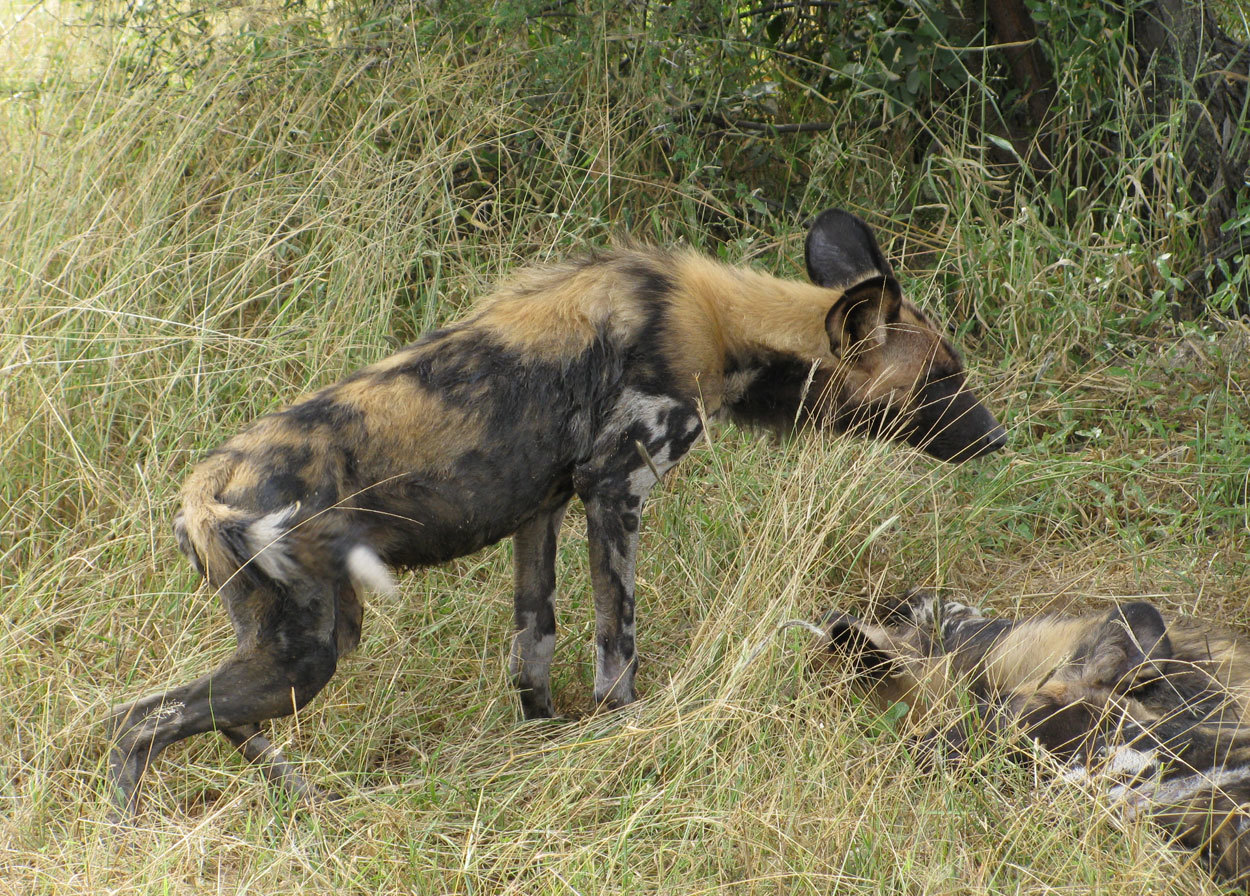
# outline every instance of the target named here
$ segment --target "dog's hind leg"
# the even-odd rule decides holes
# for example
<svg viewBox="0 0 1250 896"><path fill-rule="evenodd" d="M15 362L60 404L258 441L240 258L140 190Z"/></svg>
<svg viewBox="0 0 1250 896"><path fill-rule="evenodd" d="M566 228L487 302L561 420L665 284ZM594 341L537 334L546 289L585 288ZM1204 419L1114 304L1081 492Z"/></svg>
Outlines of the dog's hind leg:
<svg viewBox="0 0 1250 896"><path fill-rule="evenodd" d="M225 595L241 646L217 670L188 684L118 707L112 715L113 747L109 761L121 813L132 814L136 806L140 779L147 766L167 747L190 736L213 730L222 731L248 758L267 761L269 777L300 796L313 793L266 739L257 740L260 722L292 714L313 698L332 677L338 659L334 635L334 589L321 584L299 592L280 593L266 587L254 589L244 594Z"/></svg>
<svg viewBox="0 0 1250 896"><path fill-rule="evenodd" d="M222 732L248 761L260 765L268 781L295 797L312 801L339 799L339 794L325 790L309 782L269 739L262 733L260 725L255 723L228 728L223 728Z"/></svg>
<svg viewBox="0 0 1250 896"><path fill-rule="evenodd" d="M519 528L514 535L515 609L516 634L513 641L510 662L510 674L519 692L524 719L549 718L555 714L550 685L550 669L556 638L555 611L556 584L555 563L558 533L568 502L554 511L540 514Z"/></svg>

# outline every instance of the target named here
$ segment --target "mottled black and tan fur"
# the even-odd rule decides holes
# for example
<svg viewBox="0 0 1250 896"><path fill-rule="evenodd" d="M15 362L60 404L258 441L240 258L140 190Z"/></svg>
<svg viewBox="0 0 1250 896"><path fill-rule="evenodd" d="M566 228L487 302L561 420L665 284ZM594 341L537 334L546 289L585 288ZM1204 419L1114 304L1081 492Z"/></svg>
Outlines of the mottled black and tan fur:
<svg viewBox="0 0 1250 896"><path fill-rule="evenodd" d="M306 704L360 639L363 592L392 588L389 569L440 563L514 537L516 629L510 667L526 719L553 715L549 670L555 643L555 554L561 519L574 494L584 503L596 617L595 701L616 708L635 700L634 564L642 506L651 488L701 437L704 416L724 414L744 422L787 428L809 423L903 440L942 459L961 460L997 450L1005 441L1003 430L966 387L959 355L920 311L901 299L898 284L866 225L848 213L832 210L818 217L806 240L810 284L783 280L690 253L631 248L517 273L463 319L253 424L210 455L190 474L175 527L182 548L227 606L239 648L220 668L196 681L121 707L114 714L113 775L125 810L133 808L142 771L166 746L196 733L219 730L291 792L314 793L264 737L260 725Z"/></svg>
<svg viewBox="0 0 1250 896"><path fill-rule="evenodd" d="M1016 620L989 618L962 604L938 601L931 593L915 591L873 623L834 613L828 624L830 639L826 656L848 661L871 697L881 705L901 701L921 710L949 706L959 693L971 695L974 709L952 726L933 729L920 742L928 758L960 756L979 732L1021 733L1063 764L1065 777L1095 783L1131 817L1148 817L1181 845L1193 850L1217 875L1250 888L1250 647L1228 631L1185 617L1165 618L1154 605L1140 600L1087 616L1046 615Z"/></svg>

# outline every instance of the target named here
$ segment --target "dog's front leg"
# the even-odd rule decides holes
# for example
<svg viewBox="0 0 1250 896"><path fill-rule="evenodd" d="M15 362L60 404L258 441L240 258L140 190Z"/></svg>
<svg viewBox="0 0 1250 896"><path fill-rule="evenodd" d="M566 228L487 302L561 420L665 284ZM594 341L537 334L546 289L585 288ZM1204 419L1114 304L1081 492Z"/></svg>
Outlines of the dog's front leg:
<svg viewBox="0 0 1250 896"><path fill-rule="evenodd" d="M550 667L555 645L555 562L558 533L568 502L552 512L541 513L520 527L513 535L515 587L514 595L516 632L511 651L510 670L514 685L518 688L524 719L551 718L554 714L550 683Z"/></svg>
<svg viewBox="0 0 1250 896"><path fill-rule="evenodd" d="M596 662L594 696L595 704L617 709L635 700L634 681L637 664L635 644L635 570L641 497L622 501L618 497L595 496L585 501L590 564L595 607L595 644Z"/></svg>
<svg viewBox="0 0 1250 896"><path fill-rule="evenodd" d="M612 423L596 442L594 458L575 472L574 485L586 508L589 555L596 616L596 663L594 697L596 704L616 709L635 700L634 679L637 666L635 643L635 569L642 505L659 478L688 452L703 428L695 406L671 396L644 394L627 389Z"/></svg>

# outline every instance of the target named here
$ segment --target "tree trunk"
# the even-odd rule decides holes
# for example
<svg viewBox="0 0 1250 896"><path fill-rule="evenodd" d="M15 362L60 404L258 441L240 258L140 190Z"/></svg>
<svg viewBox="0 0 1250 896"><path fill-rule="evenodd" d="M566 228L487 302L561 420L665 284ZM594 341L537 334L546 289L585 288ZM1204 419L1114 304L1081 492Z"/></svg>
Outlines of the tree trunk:
<svg viewBox="0 0 1250 896"><path fill-rule="evenodd" d="M1047 118L1055 93L1054 75L1050 63L1037 40L1036 27L1023 0L987 0L982 9L987 29L1005 59L1012 80L1021 93L1031 138L1021 154L1039 174L1053 168L1053 133L1047 126Z"/></svg>
<svg viewBox="0 0 1250 896"><path fill-rule="evenodd" d="M1223 228L1236 214L1238 196L1244 193L1250 168L1250 108L1250 46L1233 40L1221 30L1206 3L1181 0L1153 0L1133 10L1133 40L1139 76L1148 100L1147 105L1157 117L1182 115L1184 140L1180 147L1189 197L1198 210L1198 242L1209 262L1189 275L1190 295L1176 298L1191 311L1198 311L1210 293L1226 279L1217 269L1209 278L1206 274L1208 264L1222 259L1230 266L1250 248L1250 236L1244 227ZM1245 311L1250 298L1244 295L1240 297Z"/></svg>

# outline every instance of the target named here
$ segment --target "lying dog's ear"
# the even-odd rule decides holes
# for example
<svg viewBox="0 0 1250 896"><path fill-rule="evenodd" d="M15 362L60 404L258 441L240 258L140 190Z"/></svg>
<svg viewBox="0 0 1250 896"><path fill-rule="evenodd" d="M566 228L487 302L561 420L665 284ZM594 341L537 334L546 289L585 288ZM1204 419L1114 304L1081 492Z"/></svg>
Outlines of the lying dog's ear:
<svg viewBox="0 0 1250 896"><path fill-rule="evenodd" d="M1164 617L1154 605L1145 601L1134 601L1113 608L1087 637L1080 651L1083 661L1080 680L1088 684L1112 688L1121 692L1166 674L1165 661L1172 658L1173 652Z"/></svg>
<svg viewBox="0 0 1250 896"><path fill-rule="evenodd" d="M880 631L848 614L834 611L826 619L824 627L828 634L829 640L825 646L826 660L839 659L843 664L850 663L854 677L865 679L864 684L872 685L894 674L896 659L881 639Z"/></svg>
<svg viewBox="0 0 1250 896"><path fill-rule="evenodd" d="M885 327L899 321L902 298L898 283L891 277L877 276L847 289L831 308L826 317L826 327L832 353L840 354L855 346L867 347L884 343L886 335Z"/></svg>
<svg viewBox="0 0 1250 896"><path fill-rule="evenodd" d="M830 288L844 288L872 277L893 277L892 269L882 253L872 232L865 222L847 211L837 208L824 211L813 219L806 239L805 258L808 275L813 283Z"/></svg>

